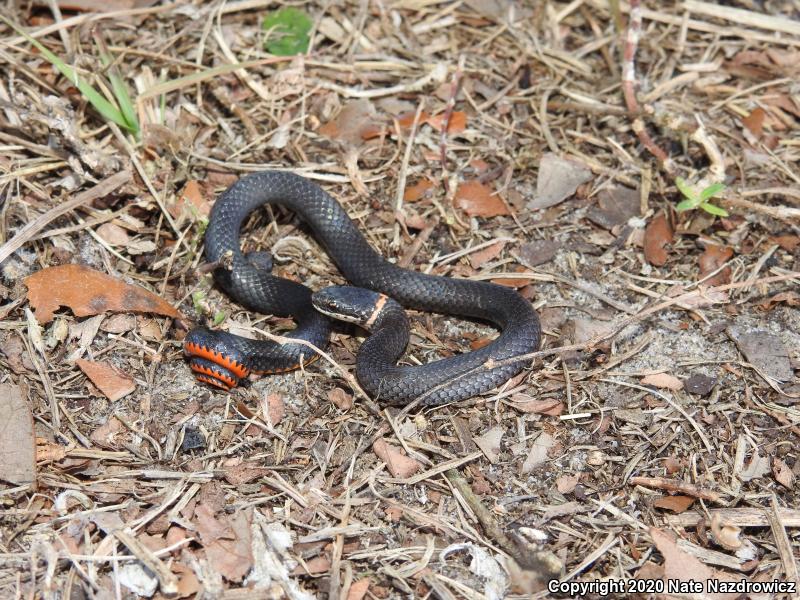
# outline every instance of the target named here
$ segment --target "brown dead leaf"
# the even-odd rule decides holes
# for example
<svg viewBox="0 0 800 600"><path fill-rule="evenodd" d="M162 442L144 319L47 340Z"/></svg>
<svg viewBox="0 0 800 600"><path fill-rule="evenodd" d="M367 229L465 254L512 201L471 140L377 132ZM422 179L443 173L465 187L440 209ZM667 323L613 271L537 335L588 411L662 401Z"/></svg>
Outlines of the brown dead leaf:
<svg viewBox="0 0 800 600"><path fill-rule="evenodd" d="M57 462L63 460L66 456L67 448L63 445L50 442L43 438L36 438L36 463L49 462Z"/></svg>
<svg viewBox="0 0 800 600"><path fill-rule="evenodd" d="M481 266L499 256L507 242L501 240L479 251L473 253L469 255L470 266L474 269L479 269Z"/></svg>
<svg viewBox="0 0 800 600"><path fill-rule="evenodd" d="M767 331L759 330L745 331L737 327L729 327L728 332L748 361L765 374L779 381L790 381L793 377L793 371L789 357L789 353L780 336Z"/></svg>
<svg viewBox="0 0 800 600"><path fill-rule="evenodd" d="M249 461L231 466L223 466L223 476L228 483L235 486L249 483L270 473L271 468Z"/></svg>
<svg viewBox="0 0 800 600"><path fill-rule="evenodd" d="M352 583L348 592L346 600L361 600L365 597L370 585L370 578L363 578Z"/></svg>
<svg viewBox="0 0 800 600"><path fill-rule="evenodd" d="M406 187L403 198L405 202L413 203L418 201L427 196L429 191L433 188L434 184L429 178L423 178L413 185Z"/></svg>
<svg viewBox="0 0 800 600"><path fill-rule="evenodd" d="M631 218L639 215L641 207L640 191L622 186L602 189L597 195L597 203L587 211L587 218L591 221L605 229L610 230L615 227L626 224Z"/></svg>
<svg viewBox="0 0 800 600"><path fill-rule="evenodd" d="M175 202L169 205L168 209L173 218L181 220L181 219L199 216L207 217L210 213L212 204L207 198L197 180L188 180L181 193L175 200Z"/></svg>
<svg viewBox="0 0 800 600"><path fill-rule="evenodd" d="M519 248L515 256L522 264L530 268L534 268L553 259L558 251L562 248L562 244L551 240L538 240L522 244Z"/></svg>
<svg viewBox="0 0 800 600"><path fill-rule="evenodd" d="M2 422L0 433L0 480L16 485L25 485L33 483L36 479L36 442L34 432L34 424L30 406L23 396L22 389L14 384L2 384L0 388L0 418Z"/></svg>
<svg viewBox="0 0 800 600"><path fill-rule="evenodd" d="M352 394L347 393L344 389L336 387L328 392L328 398L335 406L341 410L348 410L352 408L354 399Z"/></svg>
<svg viewBox="0 0 800 600"><path fill-rule="evenodd" d="M398 448L389 444L384 439L379 439L374 442L373 449L375 453L386 465L393 477L404 479L409 477L418 471L421 467L419 462L407 456Z"/></svg>
<svg viewBox="0 0 800 600"><path fill-rule="evenodd" d="M667 389L675 391L679 390L683 388L683 382L678 378L672 375L665 373L650 374L642 378L641 383L644 385L650 385L662 389Z"/></svg>
<svg viewBox="0 0 800 600"><path fill-rule="evenodd" d="M510 214L509 210L504 201L496 194L489 187L477 180L464 181L459 185L454 198L454 205L463 210L468 216L491 217Z"/></svg>
<svg viewBox="0 0 800 600"><path fill-rule="evenodd" d="M766 114L763 108L757 107L745 117L741 119L743 124L753 135L756 139L760 138L763 133L763 127Z"/></svg>
<svg viewBox="0 0 800 600"><path fill-rule="evenodd" d="M528 413L544 414L550 416L559 416L563 413L564 407L563 403L558 398L542 399L534 398L523 394L518 394L511 397L513 407L523 412Z"/></svg>
<svg viewBox="0 0 800 600"><path fill-rule="evenodd" d="M506 429L498 425L493 427L481 436L473 436L473 440L492 464L497 463L501 450L501 441Z"/></svg>
<svg viewBox="0 0 800 600"><path fill-rule="evenodd" d="M286 412L284 401L282 396L276 393L272 393L267 395L262 404L262 415L265 415L269 422L274 428L284 417Z"/></svg>
<svg viewBox="0 0 800 600"><path fill-rule="evenodd" d="M537 188L535 197L527 204L528 208L533 210L547 208L558 204L574 194L580 185L589 181L593 178L592 172L585 164L572 160L564 159L552 153L545 153L539 163L539 171L537 177Z"/></svg>
<svg viewBox="0 0 800 600"><path fill-rule="evenodd" d="M79 367L92 382L109 400L113 402L118 400L135 390L136 386L133 378L125 374L109 363L92 361L84 359L78 359L76 362Z"/></svg>
<svg viewBox="0 0 800 600"><path fill-rule="evenodd" d="M247 574L253 563L250 528L252 516L252 509L236 511L230 515L215 516L212 508L201 502L195 509L194 522L208 560L212 568L230 581L238 582Z"/></svg>
<svg viewBox="0 0 800 600"><path fill-rule="evenodd" d="M294 575L320 575L328 572L331 567L331 562L329 558L323 555L321 555L312 558L296 566L293 572Z"/></svg>
<svg viewBox="0 0 800 600"><path fill-rule="evenodd" d="M671 579L681 582L698 581L704 582L709 579L719 579L725 581L735 581L725 573L708 567L698 559L679 548L672 533L651 526L649 532L658 550L664 558L664 571L663 578L665 582ZM703 597L712 600L735 600L740 595L736 593L705 594Z"/></svg>
<svg viewBox="0 0 800 600"><path fill-rule="evenodd" d="M172 317L182 317L181 313L160 297L140 287L128 284L105 274L82 265L74 264L66 264L41 270L26 278L25 283L28 288L28 299L40 324L48 323L53 320L55 310L62 306L68 306L78 317L97 315L108 311L119 312L137 312L154 313Z"/></svg>
<svg viewBox="0 0 800 600"><path fill-rule="evenodd" d="M466 113L461 111L453 111L450 116L447 130L448 134L457 134L462 132L466 129L467 117ZM440 114L428 117L426 123L436 130L441 131L444 125L445 116L445 112L440 113Z"/></svg>
<svg viewBox="0 0 800 600"><path fill-rule="evenodd" d="M562 475L556 479L556 489L562 494L568 494L574 491L580 480L580 474L574 474L572 475Z"/></svg>
<svg viewBox="0 0 800 600"><path fill-rule="evenodd" d="M122 422L114 416L110 416L105 423L94 430L90 436L91 441L102 447L108 448L112 448L116 447L115 440L116 435L126 430Z"/></svg>
<svg viewBox="0 0 800 600"><path fill-rule="evenodd" d="M780 247L788 252L793 252L800 244L800 236L787 234L788 235L781 235L770 238L774 243L779 245Z"/></svg>
<svg viewBox="0 0 800 600"><path fill-rule="evenodd" d="M360 99L350 101L344 105L335 118L320 127L318 132L326 137L357 146L362 144L364 140L379 136L383 128L383 126L372 103L367 99Z"/></svg>
<svg viewBox="0 0 800 600"><path fill-rule="evenodd" d="M799 293L792 291L778 293L772 296L759 305L763 310L771 310L774 305L780 303L784 303L788 306L800 306L800 295Z"/></svg>
<svg viewBox="0 0 800 600"><path fill-rule="evenodd" d="M699 259L700 279L704 278L721 267L733 257L734 252L730 247L708 244ZM723 268L715 275L705 281L705 285L714 286L730 283L732 270L729 265Z"/></svg>
<svg viewBox="0 0 800 600"><path fill-rule="evenodd" d="M661 212L654 217L647 226L645 230L644 245L644 254L647 261L656 266L663 266L667 261L669 255L665 247L673 241L673 230L665 213Z"/></svg>
<svg viewBox="0 0 800 600"><path fill-rule="evenodd" d="M99 226L96 232L98 236L111 246L124 246L129 242L130 237L125 229L111 222L107 222Z"/></svg>
<svg viewBox="0 0 800 600"><path fill-rule="evenodd" d="M694 497L682 495L674 495L670 496L663 496L654 500L653 505L655 507L671 511L675 513L680 513L685 511L694 503L695 499Z"/></svg>
<svg viewBox="0 0 800 600"><path fill-rule="evenodd" d="M774 456L772 464L773 474L776 480L782 485L788 489L793 489L795 477L791 469L784 461L777 457Z"/></svg>
<svg viewBox="0 0 800 600"><path fill-rule="evenodd" d="M546 432L542 432L534 441L531 447L527 457L524 462L521 470L522 474L529 474L538 466L544 463L548 458L548 451L555 446L556 442L555 438Z"/></svg>

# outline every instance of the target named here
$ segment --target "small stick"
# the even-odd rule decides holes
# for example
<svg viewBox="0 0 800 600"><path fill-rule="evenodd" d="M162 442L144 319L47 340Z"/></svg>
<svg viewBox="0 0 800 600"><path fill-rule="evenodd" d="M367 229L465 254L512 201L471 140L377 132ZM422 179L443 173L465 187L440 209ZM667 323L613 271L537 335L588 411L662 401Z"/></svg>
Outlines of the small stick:
<svg viewBox="0 0 800 600"><path fill-rule="evenodd" d="M440 159L442 167L443 179L443 184L447 195L449 196L449 175L447 165L446 149L447 145L447 138L449 126L455 104L461 85L465 61L465 55L461 54L459 58L458 65L453 77L449 98L445 110L440 133Z"/></svg>
<svg viewBox="0 0 800 600"><path fill-rule="evenodd" d="M622 76L622 89L628 111L632 119L632 128L645 148L656 158L661 166L668 174L672 174L674 170L673 164L667 153L658 146L647 131L643 120L640 116L641 112L635 94L635 55L642 28L642 15L640 0L631 0L629 20L623 53Z"/></svg>
<svg viewBox="0 0 800 600"><path fill-rule="evenodd" d="M650 488L660 489L672 492L676 492L709 501L716 502L720 502L720 495L714 491L698 487L693 484L668 478L636 476L629 479L629 483Z"/></svg>

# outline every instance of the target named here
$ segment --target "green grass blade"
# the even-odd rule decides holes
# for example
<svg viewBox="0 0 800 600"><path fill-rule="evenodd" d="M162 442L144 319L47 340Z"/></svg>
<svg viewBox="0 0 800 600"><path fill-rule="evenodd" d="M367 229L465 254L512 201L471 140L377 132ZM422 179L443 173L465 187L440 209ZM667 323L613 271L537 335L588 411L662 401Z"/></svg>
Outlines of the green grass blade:
<svg viewBox="0 0 800 600"><path fill-rule="evenodd" d="M0 19L7 25L37 48L42 54L59 72L76 86L81 93L104 118L114 122L125 129L129 129L129 125L120 111L92 86L78 75L76 71L34 38L29 35L6 18L0 15Z"/></svg>
<svg viewBox="0 0 800 600"><path fill-rule="evenodd" d="M682 212L696 208L696 204L692 200L686 199L679 203L675 208L677 212Z"/></svg>
<svg viewBox="0 0 800 600"><path fill-rule="evenodd" d="M97 44L102 64L106 67L109 79L111 83L113 94L118 104L121 114L128 124L127 128L138 136L140 128L137 115L132 101L130 96L128 87L125 83L118 69L114 63L111 55L99 32L94 35L95 43Z"/></svg>

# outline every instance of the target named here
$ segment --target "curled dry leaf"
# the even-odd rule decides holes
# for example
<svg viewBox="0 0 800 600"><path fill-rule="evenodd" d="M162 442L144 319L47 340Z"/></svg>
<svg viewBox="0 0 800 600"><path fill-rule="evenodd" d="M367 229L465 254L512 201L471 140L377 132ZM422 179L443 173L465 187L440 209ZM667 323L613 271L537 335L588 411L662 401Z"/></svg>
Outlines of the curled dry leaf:
<svg viewBox="0 0 800 600"><path fill-rule="evenodd" d="M745 117L742 120L742 124L758 139L763 133L763 129L766 113L764 109L760 107L757 107Z"/></svg>
<svg viewBox="0 0 800 600"><path fill-rule="evenodd" d="M700 256L699 260L700 278L704 278L718 269L732 258L734 253L732 249L726 246L722 246L710 244L706 246L704 253ZM725 266L716 274L705 281L706 285L713 286L722 285L730 282L732 270L730 266Z"/></svg>
<svg viewBox="0 0 800 600"><path fill-rule="evenodd" d="M111 246L123 246L127 244L130 238L130 237L125 229L113 223L108 222L99 226L97 230L98 236Z"/></svg>
<svg viewBox="0 0 800 600"><path fill-rule="evenodd" d="M641 383L644 385L650 385L662 389L667 389L675 391L679 390L683 388L683 382L678 378L672 375L665 373L650 374L642 378Z"/></svg>
<svg viewBox="0 0 800 600"><path fill-rule="evenodd" d="M737 526L724 523L720 514L715 512L712 516L710 526L713 536L718 544L727 550L735 551L742 547L743 542L740 538L741 532L741 528Z"/></svg>
<svg viewBox="0 0 800 600"><path fill-rule="evenodd" d="M113 402L118 400L135 390L136 386L133 379L120 371L112 365L106 362L97 362L79 358L76 362L79 367L99 390L110 400Z"/></svg>
<svg viewBox="0 0 800 600"><path fill-rule="evenodd" d="M763 310L771 310L775 304L784 303L788 306L800 306L800 295L799 293L792 291L778 293L772 296L759 305Z"/></svg>
<svg viewBox="0 0 800 600"><path fill-rule="evenodd" d="M110 276L82 265L68 264L44 269L26 278L25 283L28 288L28 299L40 324L47 324L53 319L55 310L62 306L68 306L77 317L97 315L108 311L119 312L135 312L154 313L172 317L182 317L181 313L160 297L140 287L128 284Z"/></svg>
<svg viewBox="0 0 800 600"><path fill-rule="evenodd" d="M341 108L336 117L319 128L319 133L329 138L337 140L354 145L361 145L363 141L378 136L383 131L383 126L372 103L366 99L351 100Z"/></svg>
<svg viewBox="0 0 800 600"><path fill-rule="evenodd" d="M510 214L509 210L504 201L496 194L489 187L477 180L473 180L464 182L459 185L454 198L454 204L465 212L468 216L487 217L491 217Z"/></svg>
<svg viewBox="0 0 800 600"><path fill-rule="evenodd" d="M662 266L667 263L668 255L666 248L673 240L674 232L665 213L661 212L652 219L645 229L644 244L644 252L646 260L651 264L658 266Z"/></svg>
<svg viewBox="0 0 800 600"><path fill-rule="evenodd" d="M0 417L2 424L0 431L0 455L2 459L0 463L0 480L17 485L25 485L34 482L36 478L36 445L34 433L34 424L30 406L24 398L20 387L10 384L0 385Z"/></svg>
<svg viewBox="0 0 800 600"><path fill-rule="evenodd" d="M378 457L387 464L389 470L393 477L400 478L407 478L417 472L421 466L420 463L402 453L400 449L385 442L385 440L379 439L373 445L373 450Z"/></svg>

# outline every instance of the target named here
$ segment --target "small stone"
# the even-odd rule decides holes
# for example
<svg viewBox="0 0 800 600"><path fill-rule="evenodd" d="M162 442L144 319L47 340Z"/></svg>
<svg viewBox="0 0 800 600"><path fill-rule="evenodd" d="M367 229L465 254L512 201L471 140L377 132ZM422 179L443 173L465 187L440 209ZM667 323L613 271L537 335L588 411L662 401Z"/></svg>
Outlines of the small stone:
<svg viewBox="0 0 800 600"><path fill-rule="evenodd" d="M710 377L700 374L694 375L684 381L684 389L689 393L701 396L707 396L711 391L716 383L716 378Z"/></svg>

